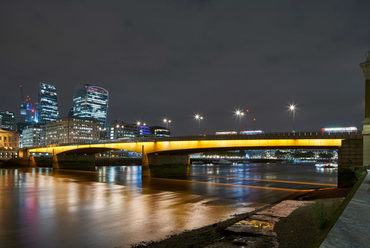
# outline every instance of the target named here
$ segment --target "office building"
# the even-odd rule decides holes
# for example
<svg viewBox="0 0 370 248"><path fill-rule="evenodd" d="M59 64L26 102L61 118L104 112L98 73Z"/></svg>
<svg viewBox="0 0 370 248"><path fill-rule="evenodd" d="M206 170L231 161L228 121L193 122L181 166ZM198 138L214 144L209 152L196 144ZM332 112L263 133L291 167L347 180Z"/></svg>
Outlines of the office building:
<svg viewBox="0 0 370 248"><path fill-rule="evenodd" d="M41 125L33 125L29 126L28 126L23 129L20 142L22 147L30 147L45 146L46 144L45 131L45 127Z"/></svg>
<svg viewBox="0 0 370 248"><path fill-rule="evenodd" d="M0 115L1 129L11 131L15 131L16 129L16 120L15 116L13 112L6 111L2 111L1 113L0 111Z"/></svg>
<svg viewBox="0 0 370 248"><path fill-rule="evenodd" d="M151 132L150 127L149 127L144 123L139 122L135 124L130 124L119 121L114 121L110 126L108 129L108 133L109 139L113 139L130 138L140 137L151 136Z"/></svg>
<svg viewBox="0 0 370 248"><path fill-rule="evenodd" d="M45 124L46 136L46 145L55 144L70 144L87 143L99 140L99 132L100 124L98 120L91 118L69 117L59 119L56 121Z"/></svg>
<svg viewBox="0 0 370 248"><path fill-rule="evenodd" d="M43 83L40 84L39 101L39 123L43 124L48 122L55 121L58 119L59 115L57 97L56 89L55 86L49 84Z"/></svg>
<svg viewBox="0 0 370 248"><path fill-rule="evenodd" d="M108 95L109 95L108 91L100 87L91 85L85 84L77 90L74 96L73 101L73 115L77 117L88 118L93 118L99 120L101 127L105 127L107 115L108 105Z"/></svg>

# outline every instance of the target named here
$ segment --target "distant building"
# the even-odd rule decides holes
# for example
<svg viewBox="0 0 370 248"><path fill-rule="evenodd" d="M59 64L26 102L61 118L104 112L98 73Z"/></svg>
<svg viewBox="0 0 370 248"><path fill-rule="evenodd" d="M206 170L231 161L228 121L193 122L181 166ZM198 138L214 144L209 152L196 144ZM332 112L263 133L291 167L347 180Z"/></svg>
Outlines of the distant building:
<svg viewBox="0 0 370 248"><path fill-rule="evenodd" d="M29 96L27 96L22 102L20 108L20 121L21 123L30 124L37 124L39 121L39 117L37 108L38 107L33 105Z"/></svg>
<svg viewBox="0 0 370 248"><path fill-rule="evenodd" d="M139 122L135 124L123 123L125 122L118 121L114 121L110 126L108 129L108 133L109 139L131 138L138 137L151 136L151 132L150 127L148 127L145 123L141 123Z"/></svg>
<svg viewBox="0 0 370 248"><path fill-rule="evenodd" d="M76 92L73 99L73 115L77 117L89 118L93 118L99 120L101 127L105 127L107 115L108 105L108 98L109 94L108 91L100 87L86 84L79 88Z"/></svg>
<svg viewBox="0 0 370 248"><path fill-rule="evenodd" d="M170 131L169 129L164 127L158 126L151 126L150 129L152 135L158 137L169 137L171 136Z"/></svg>
<svg viewBox="0 0 370 248"><path fill-rule="evenodd" d="M15 158L18 156L19 144L19 137L18 133L14 132L15 131L0 130L0 159L6 159Z"/></svg>
<svg viewBox="0 0 370 248"><path fill-rule="evenodd" d="M100 124L98 120L91 118L70 117L66 117L53 122L50 122L45 125L46 135L46 145L55 144L67 144L86 143L95 141L99 140L99 132Z"/></svg>
<svg viewBox="0 0 370 248"><path fill-rule="evenodd" d="M15 116L13 112L6 111L2 111L1 113L0 111L0 115L1 129L11 131L15 131L16 129L16 120Z"/></svg>
<svg viewBox="0 0 370 248"><path fill-rule="evenodd" d="M45 127L41 125L36 125L32 126L28 126L23 129L21 137L21 141L22 147L28 147L45 146L46 144L46 138Z"/></svg>
<svg viewBox="0 0 370 248"><path fill-rule="evenodd" d="M40 84L39 101L39 123L45 123L58 120L59 115L57 97L56 89L55 86L49 84L43 83Z"/></svg>

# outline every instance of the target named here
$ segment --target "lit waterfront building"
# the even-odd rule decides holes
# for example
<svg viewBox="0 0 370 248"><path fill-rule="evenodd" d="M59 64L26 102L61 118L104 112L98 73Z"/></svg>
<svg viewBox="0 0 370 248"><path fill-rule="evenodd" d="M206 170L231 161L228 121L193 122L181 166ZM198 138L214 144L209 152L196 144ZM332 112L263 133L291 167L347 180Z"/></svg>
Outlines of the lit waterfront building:
<svg viewBox="0 0 370 248"><path fill-rule="evenodd" d="M23 129L20 142L22 147L30 147L45 146L46 144L46 140L45 135L46 135L45 131L45 127L41 125L35 125L31 126L28 126Z"/></svg>
<svg viewBox="0 0 370 248"><path fill-rule="evenodd" d="M67 144L86 143L100 140L99 139L99 132L100 124L98 120L91 118L70 117L66 117L53 122L50 122L45 125L46 135L46 145L55 144Z"/></svg>
<svg viewBox="0 0 370 248"><path fill-rule="evenodd" d="M1 129L11 131L15 131L16 129L16 120L15 116L13 112L6 111L2 111L1 113L0 111L0 115Z"/></svg>
<svg viewBox="0 0 370 248"><path fill-rule="evenodd" d="M108 105L108 98L109 94L108 91L100 87L86 84L79 88L76 92L73 99L73 116L87 118L93 118L99 120L101 127L105 127L107 115Z"/></svg>
<svg viewBox="0 0 370 248"><path fill-rule="evenodd" d="M151 131L149 126L148 126L144 123L139 122L135 124L130 124L119 121L115 121L110 125L109 130L109 139L131 138L137 137L150 136L152 135Z"/></svg>
<svg viewBox="0 0 370 248"><path fill-rule="evenodd" d="M55 86L49 84L43 83L40 84L39 101L39 122L42 123L46 123L51 121L55 121L58 119L59 115L57 97L56 89Z"/></svg>
<svg viewBox="0 0 370 248"><path fill-rule="evenodd" d="M19 142L19 136L17 132L4 130L0 130L0 159L6 159L15 158L18 156Z"/></svg>
<svg viewBox="0 0 370 248"><path fill-rule="evenodd" d="M171 136L170 131L169 129L164 127L158 126L151 126L150 129L152 135L158 137L169 137Z"/></svg>

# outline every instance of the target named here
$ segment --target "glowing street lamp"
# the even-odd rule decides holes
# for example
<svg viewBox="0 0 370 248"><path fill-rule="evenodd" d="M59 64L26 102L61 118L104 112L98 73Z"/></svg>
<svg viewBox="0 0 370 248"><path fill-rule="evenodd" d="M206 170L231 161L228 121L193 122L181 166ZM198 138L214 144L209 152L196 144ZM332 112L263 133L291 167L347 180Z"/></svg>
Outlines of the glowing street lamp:
<svg viewBox="0 0 370 248"><path fill-rule="evenodd" d="M169 123L170 125L172 121L170 119L164 118L163 121L163 123L165 123L168 130L169 126Z"/></svg>
<svg viewBox="0 0 370 248"><path fill-rule="evenodd" d="M234 113L235 116L237 120L238 126L239 126L241 118L244 116L244 112L242 110L238 109L236 109Z"/></svg>
<svg viewBox="0 0 370 248"><path fill-rule="evenodd" d="M200 131L200 123L202 119L203 121L204 117L203 116L199 114L195 114L194 117L194 118L198 123L199 129L199 133Z"/></svg>
<svg viewBox="0 0 370 248"><path fill-rule="evenodd" d="M296 105L294 104L290 104L288 107L292 114L292 126L293 128L292 127L293 130L291 131L295 132L294 128L295 120Z"/></svg>

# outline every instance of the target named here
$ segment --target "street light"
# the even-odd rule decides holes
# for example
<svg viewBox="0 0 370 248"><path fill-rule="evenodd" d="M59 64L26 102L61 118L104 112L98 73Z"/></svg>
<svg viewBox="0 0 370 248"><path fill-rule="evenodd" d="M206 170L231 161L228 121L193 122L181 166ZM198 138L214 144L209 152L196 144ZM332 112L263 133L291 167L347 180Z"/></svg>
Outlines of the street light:
<svg viewBox="0 0 370 248"><path fill-rule="evenodd" d="M172 121L170 119L164 118L163 121L163 123L165 123L168 130L169 126L169 123L170 125Z"/></svg>
<svg viewBox="0 0 370 248"><path fill-rule="evenodd" d="M235 117L236 115L238 126L239 126L241 118L244 116L244 112L242 110L238 109L236 109L234 113Z"/></svg>
<svg viewBox="0 0 370 248"><path fill-rule="evenodd" d="M200 123L202 119L203 121L204 117L203 116L199 114L195 114L194 117L195 120L198 121L199 131L201 134L200 129Z"/></svg>
<svg viewBox="0 0 370 248"><path fill-rule="evenodd" d="M296 105L294 104L290 104L289 107L289 111L291 111L292 115L292 128L293 126L292 130L293 129L292 131L295 132L294 128L295 120Z"/></svg>

